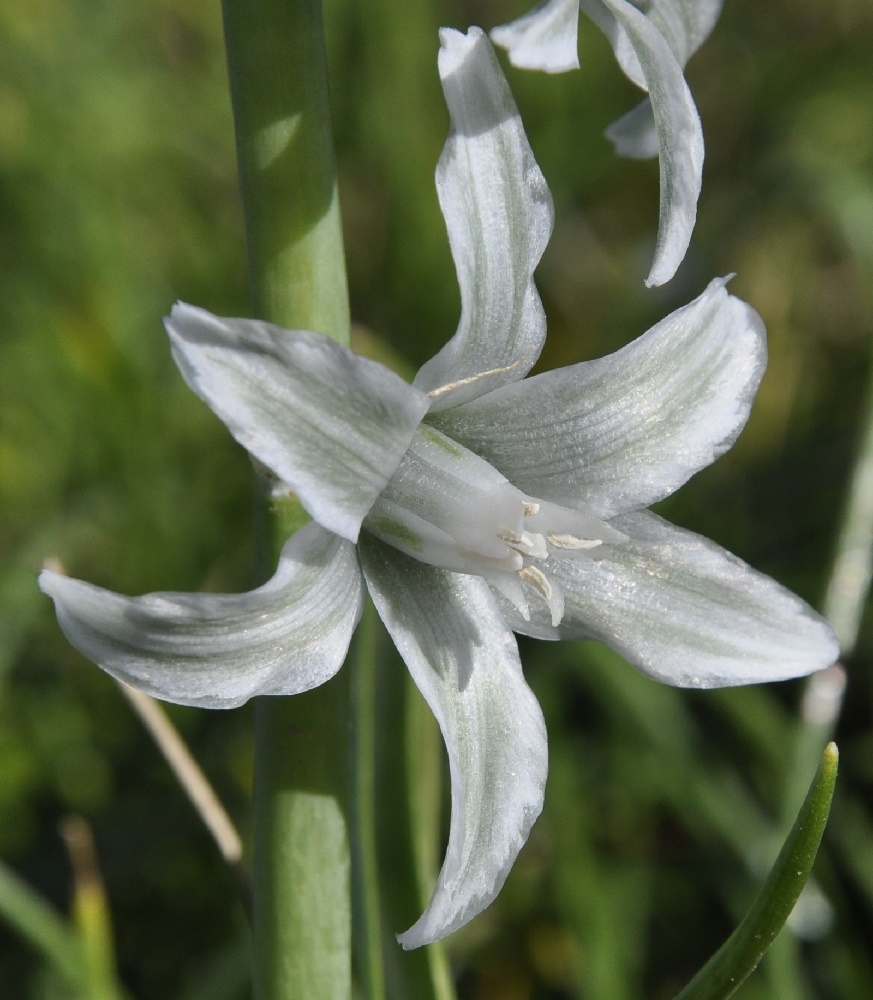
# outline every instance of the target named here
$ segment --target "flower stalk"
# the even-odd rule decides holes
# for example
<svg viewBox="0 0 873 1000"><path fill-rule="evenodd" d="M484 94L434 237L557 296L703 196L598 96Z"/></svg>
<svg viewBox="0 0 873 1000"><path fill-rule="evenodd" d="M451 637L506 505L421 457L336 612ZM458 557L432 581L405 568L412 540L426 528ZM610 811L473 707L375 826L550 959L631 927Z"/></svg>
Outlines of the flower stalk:
<svg viewBox="0 0 873 1000"><path fill-rule="evenodd" d="M333 145L321 0L222 0L240 179L245 221L251 298L254 315L280 325L317 331L347 345L349 341L349 309Z"/></svg>
<svg viewBox="0 0 873 1000"><path fill-rule="evenodd" d="M347 344L349 337L349 310L333 147L321 0L222 0L247 245L251 302L255 316L287 327L314 330ZM254 852L254 994L261 1000L301 997L341 1000L351 995L351 919L348 826L348 693L344 674L333 682L295 698L261 698L257 707ZM267 526L271 564L287 535L280 524Z"/></svg>

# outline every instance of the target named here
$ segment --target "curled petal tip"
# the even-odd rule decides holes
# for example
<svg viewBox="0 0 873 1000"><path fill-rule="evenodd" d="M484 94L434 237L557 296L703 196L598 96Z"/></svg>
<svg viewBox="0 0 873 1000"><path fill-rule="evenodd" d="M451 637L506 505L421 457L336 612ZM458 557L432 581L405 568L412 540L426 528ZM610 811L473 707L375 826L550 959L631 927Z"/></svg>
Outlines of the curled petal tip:
<svg viewBox="0 0 873 1000"><path fill-rule="evenodd" d="M446 27L440 28L439 34L441 49L439 58L441 62L439 67L443 68L444 60L454 58L459 62L477 41L485 36L481 28L473 26L465 33L455 29ZM449 62L448 69L452 68Z"/></svg>

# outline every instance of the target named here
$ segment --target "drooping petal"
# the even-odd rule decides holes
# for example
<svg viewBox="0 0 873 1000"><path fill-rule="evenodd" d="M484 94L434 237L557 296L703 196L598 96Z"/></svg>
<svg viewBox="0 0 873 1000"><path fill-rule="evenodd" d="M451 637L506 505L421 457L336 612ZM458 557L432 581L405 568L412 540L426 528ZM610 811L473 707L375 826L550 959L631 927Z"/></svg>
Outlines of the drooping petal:
<svg viewBox="0 0 873 1000"><path fill-rule="evenodd" d="M759 317L747 304L725 292L724 280L715 280L699 298L667 317L630 345L605 358L543 373L447 412L429 418L446 433L483 457L525 493L604 518L660 501L729 448L744 425L766 364L765 332Z"/></svg>
<svg viewBox="0 0 873 1000"><path fill-rule="evenodd" d="M481 29L471 28L467 35L443 28L438 66L451 118L451 129L437 169L437 188L460 285L462 310L458 330L444 348L421 368L413 384L432 396L432 408L438 410L481 395L499 385L523 378L537 360L545 337L545 315L531 276L551 234L553 219L551 196L527 141L517 109L491 45Z"/></svg>
<svg viewBox="0 0 873 1000"><path fill-rule="evenodd" d="M547 767L546 732L540 708L523 677L516 644L486 583L478 577L448 572L416 561L364 534L360 545L363 567L374 602L418 686L438 720L448 749L452 795L452 813L447 853L431 902L422 917L398 939L405 948L414 948L445 936L484 909L498 893L542 806Z"/></svg>
<svg viewBox="0 0 873 1000"><path fill-rule="evenodd" d="M694 225L701 185L704 150L701 125L692 97L682 74L682 67L660 29L628 0L581 0L582 7L607 34L626 73L649 93L653 109L659 145L660 191L660 214L655 257L646 284L662 285L672 277L685 255ZM632 50L637 69L624 54Z"/></svg>
<svg viewBox="0 0 873 1000"><path fill-rule="evenodd" d="M684 67L689 59L711 33L720 15L723 0L635 0L634 4L658 29L663 36L680 66ZM582 0L583 6L606 32L612 44L620 66L629 79L644 89L648 89L645 72L631 40L619 24L610 25L607 19L599 20L598 14L606 0Z"/></svg>
<svg viewBox="0 0 873 1000"><path fill-rule="evenodd" d="M722 0L653 0L648 4L637 4L663 34L679 64L683 68L690 57L710 34L721 12ZM651 104L648 96L635 108L617 120L605 130L605 135L613 142L617 154L628 158L645 159L658 156L658 136ZM613 38L617 59L628 77L645 89L645 80L639 60L626 34L618 29Z"/></svg>
<svg viewBox="0 0 873 1000"><path fill-rule="evenodd" d="M347 539L356 542L361 521L403 457L414 432L429 404L426 396L379 363L360 357L327 337L307 331L289 331L261 321L221 318L192 306L177 304L165 322L177 364L189 385L223 421L237 440L297 493L303 506L318 523Z"/></svg>
<svg viewBox="0 0 873 1000"><path fill-rule="evenodd" d="M529 622L505 601L504 615L515 630L542 638L596 638L611 646L644 672L657 680L682 687L709 688L773 681L802 676L831 665L839 655L835 636L827 623L799 598L706 538L675 527L648 511L617 516L609 523L629 537L622 545L604 546L592 560L549 559L548 573L565 592L565 621L555 629L546 612L531 603Z"/></svg>
<svg viewBox="0 0 873 1000"><path fill-rule="evenodd" d="M530 12L512 22L492 29L490 35L495 44L507 50L511 64L520 68L542 70L553 74L579 68L577 36L578 30L579 0L545 0Z"/></svg>
<svg viewBox="0 0 873 1000"><path fill-rule="evenodd" d="M117 679L163 700L208 708L231 708L256 695L296 694L317 687L333 676L342 664L362 608L363 583L352 544L312 523L295 534L284 546L275 576L253 592L231 595L164 593L128 597L46 570L39 577L40 588L54 600L58 621L71 644Z"/></svg>

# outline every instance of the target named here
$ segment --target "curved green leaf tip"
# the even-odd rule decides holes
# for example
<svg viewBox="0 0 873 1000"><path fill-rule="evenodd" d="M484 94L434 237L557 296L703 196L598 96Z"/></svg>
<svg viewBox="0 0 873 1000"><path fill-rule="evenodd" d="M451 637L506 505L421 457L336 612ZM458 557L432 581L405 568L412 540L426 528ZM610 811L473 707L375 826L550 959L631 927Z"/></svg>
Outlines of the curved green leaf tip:
<svg viewBox="0 0 873 1000"><path fill-rule="evenodd" d="M732 995L757 966L761 958L787 920L810 875L828 817L836 779L839 755L835 743L831 742L825 749L820 765L796 820L767 879L746 916L731 936L674 1000L724 1000Z"/></svg>

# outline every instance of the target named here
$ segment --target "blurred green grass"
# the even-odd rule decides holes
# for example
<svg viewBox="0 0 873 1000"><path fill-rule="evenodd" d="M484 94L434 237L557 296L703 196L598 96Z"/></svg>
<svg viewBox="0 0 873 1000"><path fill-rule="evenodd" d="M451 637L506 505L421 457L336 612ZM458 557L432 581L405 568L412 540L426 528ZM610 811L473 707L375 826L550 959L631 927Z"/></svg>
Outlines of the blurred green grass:
<svg viewBox="0 0 873 1000"><path fill-rule="evenodd" d="M178 297L226 314L246 314L244 253L218 3L158 0L113 5L73 0L7 0L0 11L0 844L0 857L49 901L68 912L72 877L57 825L69 813L85 816L93 830L114 922L120 976L131 996L245 997L245 932L233 885L190 808L109 680L67 647L34 580L43 559L56 556L71 573L120 590L241 589L250 583L250 486L246 458L173 369L159 320ZM867 390L873 308L873 15L869 0L727 1L721 24L687 71L704 122L707 156L698 226L687 261L666 289L644 290L657 216L657 167L615 160L601 130L637 99L595 28L581 27L582 72L552 78L508 72L529 136L557 201L557 231L537 276L551 325L542 368L613 351L701 290L712 275L737 272L731 288L761 312L770 333L770 367L747 429L736 448L662 506L669 518L712 537L816 603L822 598ZM790 778L799 685L688 694L654 685L602 648L523 643L527 674L546 711L552 758L546 810L497 904L451 943L462 996L479 1000L668 998L723 940L755 891L755 875L775 852L772 834ZM436 73L437 25L498 24L527 8L521 0L459 0L406 5L394 0L327 0L332 84L353 315L367 338L416 367L453 333L459 300L432 177L448 124ZM739 995L745 1000L873 996L873 855L870 630L865 620L839 733L844 767L818 878L834 912L825 936L770 959ZM245 832L250 789L250 712L170 711ZM0 925L0 997L69 997L40 956Z"/></svg>

